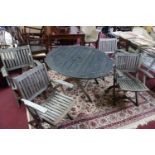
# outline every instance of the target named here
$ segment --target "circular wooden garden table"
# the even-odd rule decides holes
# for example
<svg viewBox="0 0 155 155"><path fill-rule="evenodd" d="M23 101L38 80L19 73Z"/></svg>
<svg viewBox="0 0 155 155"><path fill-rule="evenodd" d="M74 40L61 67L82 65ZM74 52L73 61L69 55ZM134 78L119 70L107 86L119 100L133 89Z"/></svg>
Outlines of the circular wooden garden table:
<svg viewBox="0 0 155 155"><path fill-rule="evenodd" d="M84 89L80 82L80 79L94 79L105 76L111 72L113 67L113 64L110 58L102 52L97 49L89 47L83 46L62 46L57 48L56 48L49 52L46 57L45 60L49 68L54 70L61 74L74 79L74 80L84 93L87 97L90 102L91 100L91 98L90 97Z"/></svg>

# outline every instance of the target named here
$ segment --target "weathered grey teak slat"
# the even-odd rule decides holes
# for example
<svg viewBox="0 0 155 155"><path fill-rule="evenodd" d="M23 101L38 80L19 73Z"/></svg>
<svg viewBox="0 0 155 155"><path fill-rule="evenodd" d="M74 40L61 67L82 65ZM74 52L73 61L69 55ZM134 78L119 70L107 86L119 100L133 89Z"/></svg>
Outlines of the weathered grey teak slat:
<svg viewBox="0 0 155 155"><path fill-rule="evenodd" d="M54 88L50 96L49 95L43 104L37 104L32 101L37 97L37 96L42 94L43 92L47 90L48 87L53 85L52 84L50 79L49 79L46 68L44 64L35 67L14 78L13 79L17 87L18 93L20 94L21 98L21 99L28 108L36 123L40 127L42 127L41 124L42 121L45 121L53 125L55 125L61 121L64 116L68 113L74 104L74 102L72 98L63 94L59 92ZM74 86L64 81L58 80L57 81L51 81L58 83L58 84L62 84L71 88Z"/></svg>
<svg viewBox="0 0 155 155"><path fill-rule="evenodd" d="M59 47L53 50L47 54L45 61L49 67L49 68L54 70L66 76L74 79L74 80L82 91L87 97L90 102L91 100L89 96L82 86L80 82L80 79L94 79L108 75L110 71L112 71L113 64L109 57L104 53L94 48L83 46L62 46L64 47Z"/></svg>
<svg viewBox="0 0 155 155"><path fill-rule="evenodd" d="M99 43L99 47L98 47L100 51L105 52L107 54L112 54L116 51L117 47L117 38L100 38Z"/></svg>
<svg viewBox="0 0 155 155"><path fill-rule="evenodd" d="M114 102L115 100L115 87L117 83L121 89L121 90L126 91L130 91L135 92L135 101L130 98L127 99L129 99L138 106L138 100L137 93L142 91L146 91L150 90L145 86L145 79L142 83L138 78L139 77L138 75L139 71L143 72L144 76L143 74L144 77L149 76L150 78L150 74L139 67L141 67L141 54L130 53L124 52L122 51L121 53L117 52L115 56L115 60L114 75ZM135 77L130 73L135 73L136 75L136 77Z"/></svg>
<svg viewBox="0 0 155 155"><path fill-rule="evenodd" d="M33 60L31 51L29 45L25 46L23 46L14 48L0 49L0 55L3 66L1 69L2 75L7 78L9 86L10 84L11 86L11 77L9 77L9 73L7 72L11 71L21 68L30 67L34 66L34 62L37 62Z"/></svg>

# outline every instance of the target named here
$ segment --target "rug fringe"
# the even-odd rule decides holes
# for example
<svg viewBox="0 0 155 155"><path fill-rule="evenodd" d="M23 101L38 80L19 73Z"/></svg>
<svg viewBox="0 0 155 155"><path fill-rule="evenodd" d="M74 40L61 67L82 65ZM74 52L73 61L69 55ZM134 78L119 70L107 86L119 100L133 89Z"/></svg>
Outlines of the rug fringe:
<svg viewBox="0 0 155 155"><path fill-rule="evenodd" d="M135 129L140 125L145 125L149 122L155 120L155 115L148 117L141 120L128 125L121 127L118 128L120 129Z"/></svg>

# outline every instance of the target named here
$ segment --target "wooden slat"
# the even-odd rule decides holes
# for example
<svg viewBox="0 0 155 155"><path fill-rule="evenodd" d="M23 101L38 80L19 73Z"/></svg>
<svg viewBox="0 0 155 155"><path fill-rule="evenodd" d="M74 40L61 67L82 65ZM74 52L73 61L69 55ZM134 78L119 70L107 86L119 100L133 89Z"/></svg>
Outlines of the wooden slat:
<svg viewBox="0 0 155 155"><path fill-rule="evenodd" d="M17 53L19 60L20 63L19 64L20 67L22 63L25 64L25 63L22 59L22 54L23 54L18 48Z"/></svg>
<svg viewBox="0 0 155 155"><path fill-rule="evenodd" d="M11 51L10 53L12 61L12 66L16 66L17 65L15 56L14 52Z"/></svg>
<svg viewBox="0 0 155 155"><path fill-rule="evenodd" d="M46 115L52 116L56 118L57 118L63 113L58 113L53 107L52 111L51 109L49 109L49 107L45 105L45 106L43 107L48 108L48 112L47 110Z"/></svg>
<svg viewBox="0 0 155 155"><path fill-rule="evenodd" d="M25 84L21 82L23 81L19 81L18 84L18 90L20 91L20 95L23 97L21 98L28 99L28 97L25 91L26 90L22 88L24 88L23 84ZM17 83L16 84L17 86Z"/></svg>
<svg viewBox="0 0 155 155"><path fill-rule="evenodd" d="M15 57L17 61L16 62L17 66L20 66L21 63L20 60L18 53L18 51L17 51L15 52L14 53Z"/></svg>
<svg viewBox="0 0 155 155"><path fill-rule="evenodd" d="M34 94L32 90L33 85L29 84L31 83L31 80L27 78L25 79L27 90L28 95L29 93L29 97L30 97Z"/></svg>
<svg viewBox="0 0 155 155"><path fill-rule="evenodd" d="M59 95L60 95L70 100L73 100L73 98L63 94L59 92L55 91L56 94Z"/></svg>
<svg viewBox="0 0 155 155"><path fill-rule="evenodd" d="M52 113L51 112L50 110L47 110L46 113L42 113L38 111L38 113L40 117L45 119L46 120L47 119L52 120L53 123L56 119L58 117Z"/></svg>
<svg viewBox="0 0 155 155"><path fill-rule="evenodd" d="M31 87L29 87L26 79L24 79L23 81L22 79L22 84L25 94L27 98L25 99L29 99L31 95L31 91L30 93Z"/></svg>
<svg viewBox="0 0 155 155"><path fill-rule="evenodd" d="M10 68L10 62L9 64L8 54L3 52L4 59L3 58L2 63L4 60L5 65L6 68Z"/></svg>
<svg viewBox="0 0 155 155"><path fill-rule="evenodd" d="M22 51L25 59L25 63L29 63L29 61L28 54L30 54L26 52L26 49L23 49Z"/></svg>
<svg viewBox="0 0 155 155"><path fill-rule="evenodd" d="M18 52L20 60L20 65L25 64L26 64L27 60L26 62L26 57L24 53L24 50L23 49L19 49Z"/></svg>
<svg viewBox="0 0 155 155"><path fill-rule="evenodd" d="M69 105L71 101L67 101L69 100L62 97L63 96L56 95L54 96L56 100L60 100L62 103L63 105L64 103L64 107L65 106Z"/></svg>
<svg viewBox="0 0 155 155"><path fill-rule="evenodd" d="M48 102L51 104L60 104L64 110L66 109L67 105L63 104L62 101L59 100L59 99L52 97L50 101Z"/></svg>
<svg viewBox="0 0 155 155"><path fill-rule="evenodd" d="M57 105L53 105L53 106L49 104L44 104L44 108L45 107L50 110L58 114L56 115L58 116L64 112L59 110L61 109L55 106Z"/></svg>
<svg viewBox="0 0 155 155"><path fill-rule="evenodd" d="M48 116L50 115L46 115L42 113L38 113L41 118L48 121L48 122L53 124L56 118L54 117L55 118Z"/></svg>
<svg viewBox="0 0 155 155"><path fill-rule="evenodd" d="M45 75L42 69L37 72L38 74L38 76L40 80L39 80L40 82L40 86L48 85L50 83L46 82L46 76L48 75Z"/></svg>
<svg viewBox="0 0 155 155"><path fill-rule="evenodd" d="M55 104L59 104L64 107L63 109L67 107L67 106L73 102L74 101L67 100L69 101L65 101L61 99L62 98L57 96L56 98L56 96L52 96L50 100L50 102L53 102L53 106Z"/></svg>
<svg viewBox="0 0 155 155"><path fill-rule="evenodd" d="M13 65L12 62L12 60L10 52L8 53L6 53L8 58L8 60L10 67L9 65L10 69Z"/></svg>
<svg viewBox="0 0 155 155"><path fill-rule="evenodd" d="M37 71L36 74L33 74L31 75L33 79L34 87L35 90L39 90L40 88L39 82L39 78L37 74Z"/></svg>
<svg viewBox="0 0 155 155"><path fill-rule="evenodd" d="M52 109L54 107L55 108L61 112L62 113L65 109L66 111L66 107L65 107L60 103L55 100L51 100L53 101L47 103L46 105L49 105ZM52 104L50 103L53 102Z"/></svg>
<svg viewBox="0 0 155 155"><path fill-rule="evenodd" d="M27 60L27 62L30 62L30 58L29 51L30 50L26 49L23 51L25 52L25 56Z"/></svg>
<svg viewBox="0 0 155 155"><path fill-rule="evenodd" d="M52 119L54 121L60 117L61 115L55 112L48 109L49 110L45 113L41 115L48 118L48 119Z"/></svg>

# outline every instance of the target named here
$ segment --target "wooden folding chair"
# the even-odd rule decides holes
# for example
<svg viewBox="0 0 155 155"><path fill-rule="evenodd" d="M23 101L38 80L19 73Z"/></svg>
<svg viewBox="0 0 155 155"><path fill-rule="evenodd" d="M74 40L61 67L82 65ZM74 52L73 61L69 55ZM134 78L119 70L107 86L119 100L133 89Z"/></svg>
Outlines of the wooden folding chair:
<svg viewBox="0 0 155 155"><path fill-rule="evenodd" d="M57 89L53 87L52 86L52 83L56 83L67 86L68 87L73 88L73 85L67 82L59 80L55 81L49 79L46 68L44 64L36 66L32 69L25 72L21 75L18 76L13 79L15 83L17 86L17 90L20 97L20 101L24 102L33 118L37 127L42 129L42 122L46 122L52 125L57 125L70 110L74 104L74 102L72 98L57 91ZM51 86L53 88L52 91L51 95L48 95L47 99L45 100L43 104L38 104L33 102L34 99L39 95L46 91L49 86Z"/></svg>

